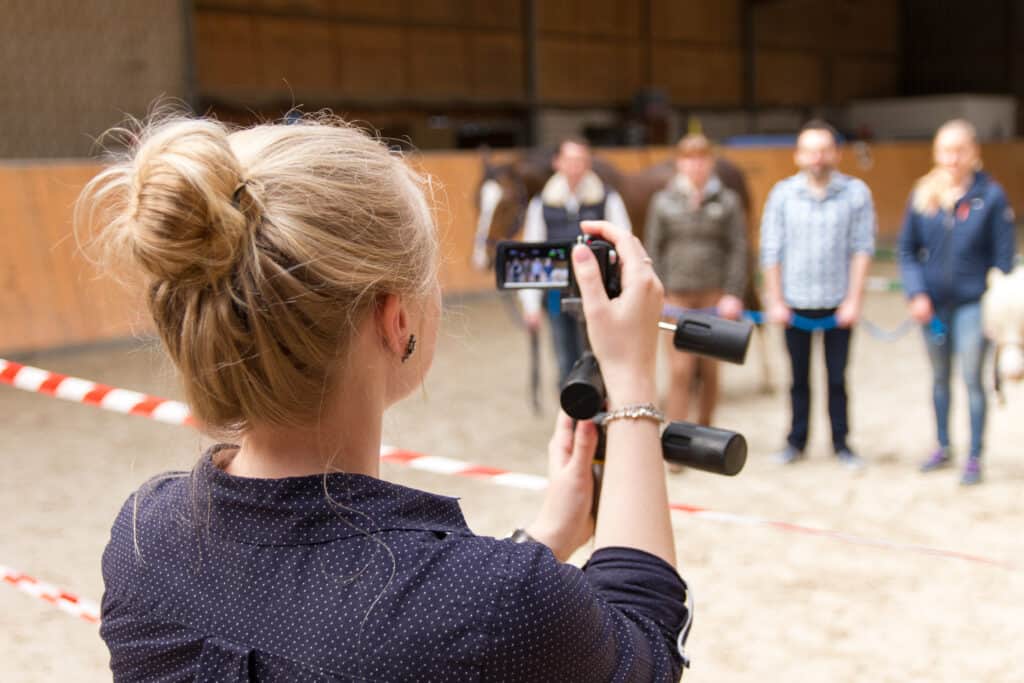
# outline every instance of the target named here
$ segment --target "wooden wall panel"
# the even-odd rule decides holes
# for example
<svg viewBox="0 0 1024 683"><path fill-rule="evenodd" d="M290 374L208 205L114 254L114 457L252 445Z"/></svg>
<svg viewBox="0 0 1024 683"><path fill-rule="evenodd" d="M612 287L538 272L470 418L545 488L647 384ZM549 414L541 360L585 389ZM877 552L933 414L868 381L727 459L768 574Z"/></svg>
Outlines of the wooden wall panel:
<svg viewBox="0 0 1024 683"><path fill-rule="evenodd" d="M900 3L889 0L860 0L856 3L835 3L835 22L839 29L834 35L834 46L841 51L856 54L883 54L896 57L900 54L902 23Z"/></svg>
<svg viewBox="0 0 1024 683"><path fill-rule="evenodd" d="M456 29L411 29L407 31L408 41L408 91L411 96L424 100L465 99L470 97L469 59L469 31Z"/></svg>
<svg viewBox="0 0 1024 683"><path fill-rule="evenodd" d="M816 104L822 101L824 96L824 77L822 60L818 57L801 52L785 52L760 50L757 55L756 85L757 99L759 103L769 105L795 106Z"/></svg>
<svg viewBox="0 0 1024 683"><path fill-rule="evenodd" d="M657 40L688 41L702 44L717 43L740 45L742 21L740 6L742 0L716 0L700 2L681 2L677 0L650 0L650 20L652 36Z"/></svg>
<svg viewBox="0 0 1024 683"><path fill-rule="evenodd" d="M72 233L71 210L80 188L99 170L95 165L66 163L59 164L0 166L0 199L6 210L0 213L0 226L8 246L0 255L0 313L5 321L0 327L0 353L81 343L126 336L149 328L140 325L143 318L137 296L103 276L82 256Z"/></svg>
<svg viewBox="0 0 1024 683"><path fill-rule="evenodd" d="M550 37L538 40L538 96L544 104L561 105L581 104L591 106L603 105L612 106L629 99L643 83L642 64L639 46L605 41L586 41L574 38Z"/></svg>
<svg viewBox="0 0 1024 683"><path fill-rule="evenodd" d="M198 12L195 20L197 77L201 88L208 91L225 91L257 89L263 85L262 60L256 40L255 20L249 15L212 12Z"/></svg>
<svg viewBox="0 0 1024 683"><path fill-rule="evenodd" d="M287 96L291 94L301 95L305 93L327 93L337 87L339 79L335 64L332 27L329 23L312 19L296 19L268 16L257 18L256 25L258 46L263 60L264 92Z"/></svg>
<svg viewBox="0 0 1024 683"><path fill-rule="evenodd" d="M487 28L514 29L520 29L522 24L522 2L518 0L467 0L467 14L470 25Z"/></svg>
<svg viewBox="0 0 1024 683"><path fill-rule="evenodd" d="M834 44L835 38L842 29L835 21L835 3L823 2L819 0L787 0L783 2L772 2L758 3L754 6L757 42L759 47L769 47L788 50L805 50L818 51L827 49Z"/></svg>
<svg viewBox="0 0 1024 683"><path fill-rule="evenodd" d="M302 13L309 14L324 14L333 11L333 0L250 0L250 8L266 10L277 12Z"/></svg>
<svg viewBox="0 0 1024 683"><path fill-rule="evenodd" d="M339 52L339 74L340 82L339 95L360 100L382 100L397 99L405 94L407 79L403 59L403 33L398 27L356 26L340 25L335 30Z"/></svg>
<svg viewBox="0 0 1024 683"><path fill-rule="evenodd" d="M427 23L441 25L457 25L466 23L466 8L463 0L403 0L403 17L413 23Z"/></svg>
<svg viewBox="0 0 1024 683"><path fill-rule="evenodd" d="M850 58L834 61L830 86L832 103L843 104L852 99L895 96L899 92L900 82L900 66L897 60L856 59Z"/></svg>
<svg viewBox="0 0 1024 683"><path fill-rule="evenodd" d="M369 19L399 21L402 16L403 0L332 0L331 11L339 16Z"/></svg>
<svg viewBox="0 0 1024 683"><path fill-rule="evenodd" d="M511 33L486 32L470 35L470 58L469 63L472 85L472 94L478 99L505 101L516 101L524 99L524 58L521 39L517 34Z"/></svg>
<svg viewBox="0 0 1024 683"><path fill-rule="evenodd" d="M570 103L583 100L583 96L579 91L579 72L577 60L577 42L572 40L544 38L538 40L537 49L538 73L537 91L540 101Z"/></svg>
<svg viewBox="0 0 1024 683"><path fill-rule="evenodd" d="M739 106L742 102L742 56L739 50L734 48L694 47L690 48L661 43L652 47L652 76L654 84L667 90L673 103L701 106Z"/></svg>

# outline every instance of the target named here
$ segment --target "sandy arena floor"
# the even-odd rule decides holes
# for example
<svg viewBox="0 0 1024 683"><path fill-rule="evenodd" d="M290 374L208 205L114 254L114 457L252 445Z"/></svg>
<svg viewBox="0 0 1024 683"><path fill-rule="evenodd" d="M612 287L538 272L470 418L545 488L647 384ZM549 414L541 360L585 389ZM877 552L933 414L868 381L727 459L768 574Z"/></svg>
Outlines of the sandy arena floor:
<svg viewBox="0 0 1024 683"><path fill-rule="evenodd" d="M674 520L681 572L695 590L697 608L688 681L1022 681L1020 636L1024 631L1024 571L893 549L850 544L835 539L676 514ZM862 331L855 339L850 372L852 443L870 462L865 472L853 475L831 460L821 389L816 392L810 459L789 469L776 466L768 456L782 444L788 417L784 383L788 372L779 330L770 331L766 349L756 341L745 367L726 367L718 425L744 432L751 448L746 470L730 480L693 471L670 477L670 499L722 511L820 527L883 540L961 551L1024 565L1021 505L1024 388L1011 386L1007 407L991 406L985 485L969 490L958 488L956 471L919 476L915 463L933 446L927 363L917 332L895 342L876 341ZM127 495L152 473L189 467L203 446L191 431L0 387L0 451L6 473L0 480L0 562L97 601L102 591L99 558L115 514ZM495 295L449 304L444 336L424 393L395 408L386 422L386 442L408 449L543 475L544 448L553 420L554 395L546 396L545 415L532 417L526 401L526 341ZM8 586L0 588L0 681L108 681L107 655L96 629ZM53 370L171 398L178 395L169 367L152 348L126 345L18 359ZM469 524L480 534L504 535L530 519L540 495L385 465L385 478L461 497ZM865 315L883 327L894 328L905 317L901 299L896 294L871 294ZM957 385L953 427L960 454L967 436L963 390ZM759 393L762 353L774 366L775 395ZM824 374L819 361L814 376L819 388ZM545 386L551 386L551 363L545 364Z"/></svg>

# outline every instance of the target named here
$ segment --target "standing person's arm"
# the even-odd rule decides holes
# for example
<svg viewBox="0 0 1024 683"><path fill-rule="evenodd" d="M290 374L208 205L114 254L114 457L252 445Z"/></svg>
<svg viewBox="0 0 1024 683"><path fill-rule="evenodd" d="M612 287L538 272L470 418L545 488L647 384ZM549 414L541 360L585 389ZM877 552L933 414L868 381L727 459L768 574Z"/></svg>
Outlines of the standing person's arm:
<svg viewBox="0 0 1024 683"><path fill-rule="evenodd" d="M898 257L903 288L911 317L921 325L930 321L934 314L933 306L925 287L923 267L919 260L918 254L922 245L917 223L917 215L913 207L913 197L912 195L906 209L898 240Z"/></svg>
<svg viewBox="0 0 1024 683"><path fill-rule="evenodd" d="M764 277L765 299L768 307L767 316L770 322L788 324L792 317L792 312L786 304L783 293L781 270L781 261L784 242L783 209L783 199L777 185L770 194L763 212L760 234L760 261Z"/></svg>
<svg viewBox="0 0 1024 683"><path fill-rule="evenodd" d="M530 202L527 209L524 227L523 240L529 242L540 242L545 241L547 231L543 216L543 207L540 197L535 197ZM518 293L522 308L524 321L528 328L532 330L538 329L540 324L542 292L537 290L523 290Z"/></svg>
<svg viewBox="0 0 1024 683"><path fill-rule="evenodd" d="M1008 203L1006 196L1000 191L993 211L994 231L992 243L991 265L998 268L1008 274L1013 268L1016 251L1016 233L1013 210Z"/></svg>
<svg viewBox="0 0 1024 683"><path fill-rule="evenodd" d="M864 288L875 246L875 235L877 231L877 220L870 191L866 186L860 186L864 194L863 200L854 212L854 222L850 247L851 256L849 281L847 293L836 312L836 319L839 327L850 327L858 321L862 308Z"/></svg>
<svg viewBox="0 0 1024 683"><path fill-rule="evenodd" d="M747 266L748 254L746 218L738 198L731 203L731 213L727 231L727 240L726 273L724 283L724 294L718 302L717 307L720 316L737 321L744 311L742 299L747 283Z"/></svg>
<svg viewBox="0 0 1024 683"><path fill-rule="evenodd" d="M631 221L623 200L620 194L613 190L609 190L606 198L605 211L605 218L614 225L621 227L630 232L634 232Z"/></svg>
<svg viewBox="0 0 1024 683"><path fill-rule="evenodd" d="M649 257L653 260L656 273L663 279L665 275L661 268L661 243L663 238L662 223L657 207L661 192L653 194L647 209L644 232L644 246Z"/></svg>

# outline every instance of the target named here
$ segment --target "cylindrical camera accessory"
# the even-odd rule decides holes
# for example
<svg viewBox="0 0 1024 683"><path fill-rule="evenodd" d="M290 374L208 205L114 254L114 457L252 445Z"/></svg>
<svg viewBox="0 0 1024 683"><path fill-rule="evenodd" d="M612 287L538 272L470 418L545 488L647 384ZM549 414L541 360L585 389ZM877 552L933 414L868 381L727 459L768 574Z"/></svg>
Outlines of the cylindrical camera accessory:
<svg viewBox="0 0 1024 683"><path fill-rule="evenodd" d="M560 396L561 407L571 417L578 420L587 420L593 418L604 406L606 396L604 383L596 357L590 351L585 351L573 367L563 385Z"/></svg>
<svg viewBox="0 0 1024 683"><path fill-rule="evenodd" d="M677 349L696 353L733 363L743 364L754 325L748 321L734 321L696 311L683 313L677 320L673 343Z"/></svg>
<svg viewBox="0 0 1024 683"><path fill-rule="evenodd" d="M662 433L661 440L664 459L670 462L717 474L733 476L740 472L745 464L747 453L747 445L744 437L740 433L683 422L671 422Z"/></svg>

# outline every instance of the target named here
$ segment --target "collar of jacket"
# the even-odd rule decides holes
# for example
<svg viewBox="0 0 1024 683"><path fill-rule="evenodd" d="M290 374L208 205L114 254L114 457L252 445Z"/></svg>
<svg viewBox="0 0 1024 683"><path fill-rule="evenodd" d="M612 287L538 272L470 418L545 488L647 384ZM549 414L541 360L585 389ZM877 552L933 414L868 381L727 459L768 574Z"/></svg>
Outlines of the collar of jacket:
<svg viewBox="0 0 1024 683"><path fill-rule="evenodd" d="M829 180L825 188L825 198L834 196L841 192L847 185L849 177L838 171L834 170L830 175ZM798 180L798 191L806 196L817 198L819 196L812 192L809 175L806 171L801 171L797 174Z"/></svg>
<svg viewBox="0 0 1024 683"><path fill-rule="evenodd" d="M672 191L676 192L687 198L695 192L695 188L688 178L681 174L677 173L670 182L669 187ZM722 189L722 184L720 180L716 175L711 175L704 188L703 197L706 200L719 194Z"/></svg>
<svg viewBox="0 0 1024 683"><path fill-rule="evenodd" d="M561 173L557 173L548 180L541 193L542 203L548 206L564 207L573 193L581 205L588 205L599 204L605 199L606 191L604 184L594 171L588 171L577 185L575 193L571 191L567 180Z"/></svg>

